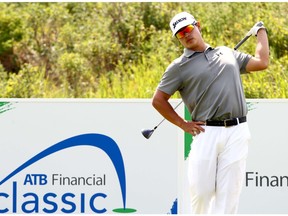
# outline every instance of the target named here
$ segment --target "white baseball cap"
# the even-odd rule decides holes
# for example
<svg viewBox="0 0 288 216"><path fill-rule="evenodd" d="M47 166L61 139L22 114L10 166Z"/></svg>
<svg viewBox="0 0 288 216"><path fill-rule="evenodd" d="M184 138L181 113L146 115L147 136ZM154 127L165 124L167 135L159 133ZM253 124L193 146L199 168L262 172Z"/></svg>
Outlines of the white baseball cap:
<svg viewBox="0 0 288 216"><path fill-rule="evenodd" d="M170 22L170 28L172 31L173 36L182 28L186 26L191 24L195 24L197 22L194 17L194 16L186 12L182 12L180 13L179 13L172 18Z"/></svg>

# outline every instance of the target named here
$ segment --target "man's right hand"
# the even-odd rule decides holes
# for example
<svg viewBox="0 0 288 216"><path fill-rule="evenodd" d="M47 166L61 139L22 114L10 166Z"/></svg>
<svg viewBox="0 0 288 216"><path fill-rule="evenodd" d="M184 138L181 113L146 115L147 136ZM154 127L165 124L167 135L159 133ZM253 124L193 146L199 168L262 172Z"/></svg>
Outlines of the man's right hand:
<svg viewBox="0 0 288 216"><path fill-rule="evenodd" d="M184 130L184 131L193 135L194 136L195 136L201 133L201 132L205 132L205 130L202 126L206 125L205 124L205 122L199 121L195 122L197 121L184 121L183 124L180 125L180 128Z"/></svg>

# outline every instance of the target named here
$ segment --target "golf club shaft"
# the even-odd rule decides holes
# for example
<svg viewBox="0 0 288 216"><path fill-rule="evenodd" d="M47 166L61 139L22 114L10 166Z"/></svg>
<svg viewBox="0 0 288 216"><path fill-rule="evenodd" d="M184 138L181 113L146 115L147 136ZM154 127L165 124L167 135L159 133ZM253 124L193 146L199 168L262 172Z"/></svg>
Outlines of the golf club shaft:
<svg viewBox="0 0 288 216"><path fill-rule="evenodd" d="M234 50L237 50L248 38L252 35L246 35L234 48Z"/></svg>
<svg viewBox="0 0 288 216"><path fill-rule="evenodd" d="M159 124L154 127L154 130L158 128L157 127L163 123L164 120L165 122L165 118L163 118L159 123ZM181 100L173 109L175 110L180 106L183 101Z"/></svg>

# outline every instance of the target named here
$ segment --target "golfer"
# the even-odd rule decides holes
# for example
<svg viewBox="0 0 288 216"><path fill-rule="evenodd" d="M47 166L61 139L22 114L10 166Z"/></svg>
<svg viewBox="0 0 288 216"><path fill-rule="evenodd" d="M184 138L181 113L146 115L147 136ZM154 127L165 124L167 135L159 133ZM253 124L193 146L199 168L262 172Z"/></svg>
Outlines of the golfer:
<svg viewBox="0 0 288 216"><path fill-rule="evenodd" d="M153 96L152 104L161 115L172 123L194 136L189 159L188 175L190 187L192 213L206 214L210 213L221 214L231 214L236 213L245 172L246 160L250 135L246 116L248 111L246 105L240 73L244 74L249 72L262 70L267 68L269 63L269 49L266 29L263 24L260 28L257 23L250 29L249 33L257 37L256 51L254 56L236 51L224 46L214 48L205 43L201 35L200 23L190 14L182 11L171 19L170 26L173 35L180 41L184 48L183 54L168 66ZM186 121L176 113L168 100L178 90L191 115L192 121Z"/></svg>

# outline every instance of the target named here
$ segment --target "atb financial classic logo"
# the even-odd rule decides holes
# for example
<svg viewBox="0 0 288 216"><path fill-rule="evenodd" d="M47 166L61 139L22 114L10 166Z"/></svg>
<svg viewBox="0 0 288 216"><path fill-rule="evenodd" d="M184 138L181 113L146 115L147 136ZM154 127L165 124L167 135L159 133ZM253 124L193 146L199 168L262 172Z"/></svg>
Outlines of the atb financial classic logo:
<svg viewBox="0 0 288 216"><path fill-rule="evenodd" d="M136 209L126 208L126 181L125 168L121 152L116 142L109 137L101 134L83 134L66 139L47 148L34 156L22 164L1 180L0 178L0 213L6 213L8 214L15 213L84 213L89 212L101 214L111 210L118 213L128 213L135 212ZM93 191L92 194L87 194L83 192L75 192L71 186L71 191L60 192L56 190L53 190L53 185L63 183L64 177L60 174L46 174L43 172L25 174L23 180L15 180L15 176L18 175L31 165L41 161L44 158L55 153L70 148L77 147L79 146L87 146L93 148L99 148L109 157L117 174L118 180L114 181L119 182L122 201L121 199L122 206L108 210L105 206L105 201L109 194L98 191L97 187L93 187ZM105 173L104 176L100 177L94 175L83 179L72 178L67 180L75 183L82 180L89 185L103 184L106 180ZM31 187L29 187L31 191L23 190L26 186L30 186L32 185L36 185L38 189ZM4 185L10 189L3 191L1 188ZM44 188L40 194L39 187Z"/></svg>

